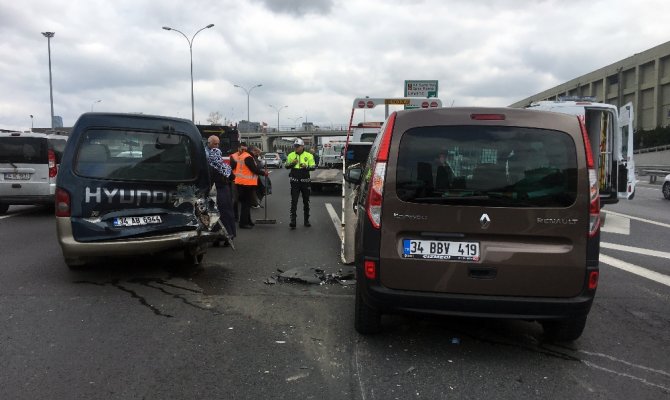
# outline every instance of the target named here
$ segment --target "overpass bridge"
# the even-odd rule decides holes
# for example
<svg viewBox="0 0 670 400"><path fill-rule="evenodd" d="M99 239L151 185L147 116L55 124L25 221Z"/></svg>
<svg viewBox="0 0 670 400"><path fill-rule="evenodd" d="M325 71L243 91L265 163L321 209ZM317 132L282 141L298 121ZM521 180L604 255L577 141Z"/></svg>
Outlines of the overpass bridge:
<svg viewBox="0 0 670 400"><path fill-rule="evenodd" d="M249 144L259 147L263 152L281 150L288 152L293 151L292 141L281 139L284 138L294 138L299 137L304 139L313 145L318 143L317 141L319 137L338 137L336 136L346 137L347 133L347 129L333 130L322 130L308 131L293 130L285 131L263 132L254 132L240 133L241 138Z"/></svg>

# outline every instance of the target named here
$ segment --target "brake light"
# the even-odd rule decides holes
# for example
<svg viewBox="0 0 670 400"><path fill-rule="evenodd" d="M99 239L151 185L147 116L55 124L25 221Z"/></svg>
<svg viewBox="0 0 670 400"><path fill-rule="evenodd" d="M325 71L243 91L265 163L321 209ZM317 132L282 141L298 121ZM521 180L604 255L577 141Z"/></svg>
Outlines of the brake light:
<svg viewBox="0 0 670 400"><path fill-rule="evenodd" d="M382 134L380 145L376 157L370 184L369 192L367 200L367 214L370 221L375 229L380 229L381 221L382 204L387 161L389 156L391 139L396 117L395 111L386 122L386 126Z"/></svg>
<svg viewBox="0 0 670 400"><path fill-rule="evenodd" d="M506 116L503 114L471 114L470 116L472 120L505 120Z"/></svg>
<svg viewBox="0 0 670 400"><path fill-rule="evenodd" d="M71 217L71 203L70 194L66 190L57 187L55 194L55 213L56 217Z"/></svg>
<svg viewBox="0 0 670 400"><path fill-rule="evenodd" d="M48 159L49 177L52 178L56 177L58 171L57 169L55 152L51 149L49 149L48 152Z"/></svg>
<svg viewBox="0 0 670 400"><path fill-rule="evenodd" d="M588 236L592 237L596 236L599 231L600 225L600 202L598 182L591 146L587 131L585 125L583 116L579 116L578 118L583 139L585 149L589 180L589 192L590 196L589 201L589 231Z"/></svg>
<svg viewBox="0 0 670 400"><path fill-rule="evenodd" d="M393 112L389 117L384 130L382 133L382 136L376 160L379 161L387 161L389 155L391 138L395 123L397 112Z"/></svg>
<svg viewBox="0 0 670 400"><path fill-rule="evenodd" d="M592 271L589 273L588 288L590 290L594 290L597 288L599 279L599 271Z"/></svg>
<svg viewBox="0 0 670 400"><path fill-rule="evenodd" d="M366 278L371 279L371 280L376 278L376 272L377 274L376 267L376 262L372 260L368 260L364 261L364 271Z"/></svg>

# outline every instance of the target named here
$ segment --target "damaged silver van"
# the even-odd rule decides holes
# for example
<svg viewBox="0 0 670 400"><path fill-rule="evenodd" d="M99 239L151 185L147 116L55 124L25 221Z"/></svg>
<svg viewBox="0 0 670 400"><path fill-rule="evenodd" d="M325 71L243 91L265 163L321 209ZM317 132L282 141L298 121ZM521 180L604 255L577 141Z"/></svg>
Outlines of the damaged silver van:
<svg viewBox="0 0 670 400"><path fill-rule="evenodd" d="M133 114L87 113L81 116L74 126L63 155L56 190L56 214L58 238L66 264L71 268L81 267L92 258L99 257L151 254L167 250L181 249L189 266L201 263L209 242L225 240L225 230L220 230L219 215L214 203L208 196L210 180L206 156L199 131L191 121L176 118Z"/></svg>

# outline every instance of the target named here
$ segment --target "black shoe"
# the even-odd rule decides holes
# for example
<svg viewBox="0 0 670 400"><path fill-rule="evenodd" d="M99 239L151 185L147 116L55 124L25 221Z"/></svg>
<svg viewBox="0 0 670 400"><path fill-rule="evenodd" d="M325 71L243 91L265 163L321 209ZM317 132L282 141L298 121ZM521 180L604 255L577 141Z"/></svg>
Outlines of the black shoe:
<svg viewBox="0 0 670 400"><path fill-rule="evenodd" d="M251 229L254 227L251 225L240 225L239 228L244 229Z"/></svg>
<svg viewBox="0 0 670 400"><path fill-rule="evenodd" d="M297 222L294 221L290 222L289 226L291 229L295 229L296 227L296 223Z"/></svg>
<svg viewBox="0 0 670 400"><path fill-rule="evenodd" d="M305 221L304 224L305 227L311 227L311 225L309 221Z"/></svg>

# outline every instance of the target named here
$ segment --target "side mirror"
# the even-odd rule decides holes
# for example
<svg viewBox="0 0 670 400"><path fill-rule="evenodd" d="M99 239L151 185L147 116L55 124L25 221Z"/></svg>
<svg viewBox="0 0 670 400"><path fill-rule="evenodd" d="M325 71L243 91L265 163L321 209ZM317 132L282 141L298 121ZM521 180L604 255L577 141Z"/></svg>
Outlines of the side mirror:
<svg viewBox="0 0 670 400"><path fill-rule="evenodd" d="M344 176L345 181L353 184L357 185L361 183L362 169L359 164L352 166L348 168L347 169Z"/></svg>

